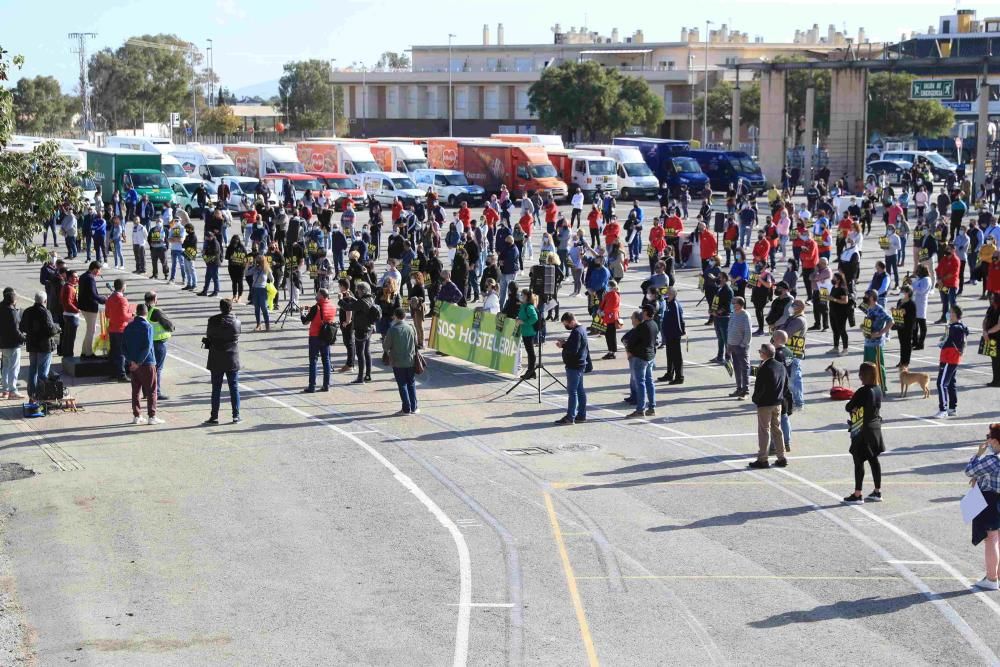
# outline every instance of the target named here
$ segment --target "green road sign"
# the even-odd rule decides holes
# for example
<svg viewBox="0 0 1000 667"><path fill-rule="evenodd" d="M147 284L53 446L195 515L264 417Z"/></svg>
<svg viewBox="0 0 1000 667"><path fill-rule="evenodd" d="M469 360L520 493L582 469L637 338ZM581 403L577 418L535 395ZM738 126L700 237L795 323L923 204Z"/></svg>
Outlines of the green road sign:
<svg viewBox="0 0 1000 667"><path fill-rule="evenodd" d="M938 100L949 100L954 98L954 80L915 80L911 82L911 94L909 98L917 100L925 99Z"/></svg>

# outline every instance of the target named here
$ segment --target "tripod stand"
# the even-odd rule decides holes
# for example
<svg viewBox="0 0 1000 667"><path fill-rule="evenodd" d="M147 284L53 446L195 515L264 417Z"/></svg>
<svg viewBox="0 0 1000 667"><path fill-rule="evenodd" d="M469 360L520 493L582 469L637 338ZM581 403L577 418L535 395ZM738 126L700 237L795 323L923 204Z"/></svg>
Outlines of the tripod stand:
<svg viewBox="0 0 1000 667"><path fill-rule="evenodd" d="M285 322L290 314L293 312L299 312L300 308L297 303L297 302L290 299L291 286L291 282L294 278L288 275L286 282L286 286L284 291L286 300L286 304L275 320L275 326L279 326L283 330Z"/></svg>
<svg viewBox="0 0 1000 667"><path fill-rule="evenodd" d="M529 387L534 387L536 390L538 403L541 404L541 398L542 392L557 383L565 389L566 387L562 381L556 377L545 367L543 353L543 342L540 336L536 336L536 341L532 344L537 344L536 373L535 378L521 378L504 393L505 396L510 394L523 383L527 383ZM543 375L547 377L548 383L542 388Z"/></svg>

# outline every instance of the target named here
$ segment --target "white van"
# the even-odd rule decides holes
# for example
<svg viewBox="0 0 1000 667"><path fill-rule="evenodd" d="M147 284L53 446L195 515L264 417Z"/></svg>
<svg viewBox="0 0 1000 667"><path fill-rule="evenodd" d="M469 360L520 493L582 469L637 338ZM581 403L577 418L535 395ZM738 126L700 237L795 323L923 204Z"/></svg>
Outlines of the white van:
<svg viewBox="0 0 1000 667"><path fill-rule="evenodd" d="M233 161L222 152L209 146L194 142L189 142L186 146L171 153L173 157L180 161L181 166L188 175L210 181L217 185L221 184L223 178L228 177L239 176Z"/></svg>
<svg viewBox="0 0 1000 667"><path fill-rule="evenodd" d="M368 195L372 196L383 205L391 205L394 199L398 197L404 205L408 204L413 205L425 195L425 191L418 188L408 175L398 172L367 172L356 175L355 178Z"/></svg>
<svg viewBox="0 0 1000 667"><path fill-rule="evenodd" d="M470 184L464 173L455 170L439 169L418 169L411 174L416 185L424 192L430 187L438 196L440 201L446 202L448 206L456 206L465 200L470 206L481 204L485 198L485 190L482 186Z"/></svg>
<svg viewBox="0 0 1000 667"><path fill-rule="evenodd" d="M625 201L632 200L642 197L657 198L659 190L659 182L646 163L639 149L633 147L602 144L582 144L575 148L595 151L616 161L620 194L620 198Z"/></svg>
<svg viewBox="0 0 1000 667"><path fill-rule="evenodd" d="M161 170L167 178L183 178L190 175L183 170L179 161L170 154L177 149L171 139L159 137L137 136L110 136L105 139L106 148L124 148L144 152L161 154Z"/></svg>
<svg viewBox="0 0 1000 667"><path fill-rule="evenodd" d="M376 161L383 170L391 170L412 175L416 170L429 168L427 158L420 146L412 143L394 142L376 142L369 147Z"/></svg>

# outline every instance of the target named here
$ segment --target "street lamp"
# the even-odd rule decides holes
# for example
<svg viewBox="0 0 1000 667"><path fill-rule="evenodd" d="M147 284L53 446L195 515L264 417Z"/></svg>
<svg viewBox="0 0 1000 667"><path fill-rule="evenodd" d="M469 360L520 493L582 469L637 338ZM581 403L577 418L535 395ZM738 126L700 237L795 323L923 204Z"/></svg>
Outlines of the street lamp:
<svg viewBox="0 0 1000 667"><path fill-rule="evenodd" d="M449 137L453 137L453 96L452 67L452 41L455 35L450 33L448 35L448 110L449 132Z"/></svg>
<svg viewBox="0 0 1000 667"><path fill-rule="evenodd" d="M334 71L334 63L336 62L336 58L330 58L331 76L331 137L336 137L336 124L335 91L336 87L332 80L332 76Z"/></svg>
<svg viewBox="0 0 1000 667"><path fill-rule="evenodd" d="M363 105L362 130L362 137L367 137L366 131L367 111L368 110L367 103L367 82L366 77L367 69L363 61L361 65L363 80L362 107Z"/></svg>
<svg viewBox="0 0 1000 667"><path fill-rule="evenodd" d="M214 60L213 39L207 39L208 46L207 48L209 75L209 79L208 83L209 89L208 96L207 107L211 108L213 105L213 100L215 92L214 83Z"/></svg>
<svg viewBox="0 0 1000 667"><path fill-rule="evenodd" d="M709 47L709 28L714 22L706 19L705 23L706 27L704 39L705 43L704 81L703 114L703 129L702 148L707 148L708 126L708 120L707 116L708 104L708 69Z"/></svg>

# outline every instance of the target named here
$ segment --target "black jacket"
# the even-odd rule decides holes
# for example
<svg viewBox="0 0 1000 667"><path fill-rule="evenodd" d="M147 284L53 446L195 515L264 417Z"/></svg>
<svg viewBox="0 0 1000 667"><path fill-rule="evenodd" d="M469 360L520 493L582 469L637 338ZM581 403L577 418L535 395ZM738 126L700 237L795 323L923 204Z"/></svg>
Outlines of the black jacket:
<svg viewBox="0 0 1000 667"><path fill-rule="evenodd" d="M19 327L25 338L26 348L29 353L49 353L55 351L57 343L57 337L61 330L54 322L51 314L43 305L35 304L25 310L20 322Z"/></svg>
<svg viewBox="0 0 1000 667"><path fill-rule="evenodd" d="M649 361L655 358L656 347L659 330L659 328L655 321L651 320L643 320L633 331L626 345L626 349L632 356Z"/></svg>
<svg viewBox="0 0 1000 667"><path fill-rule="evenodd" d="M96 278L90 271L84 273L79 277L78 294L78 306L81 311L95 313L99 311L99 305L103 305L106 301L106 297L100 295L97 285Z"/></svg>
<svg viewBox="0 0 1000 667"><path fill-rule="evenodd" d="M241 330L241 322L232 314L224 315L220 313L209 318L206 333L209 350L207 365L208 371L234 371L240 369L240 363L238 343Z"/></svg>
<svg viewBox="0 0 1000 667"><path fill-rule="evenodd" d="M567 369L580 370L585 370L588 364L588 360L590 356L589 349L589 344L586 333L586 328L582 325L577 325L571 332L565 344L562 349L562 359L564 364Z"/></svg>
<svg viewBox="0 0 1000 667"><path fill-rule="evenodd" d="M4 349L17 348L24 344L25 338L20 331L21 311L16 305L0 302L0 348Z"/></svg>
<svg viewBox="0 0 1000 667"><path fill-rule="evenodd" d="M779 362L773 358L767 360L761 364L757 371L752 397L752 401L759 407L765 407L781 405L787 379L785 367Z"/></svg>

